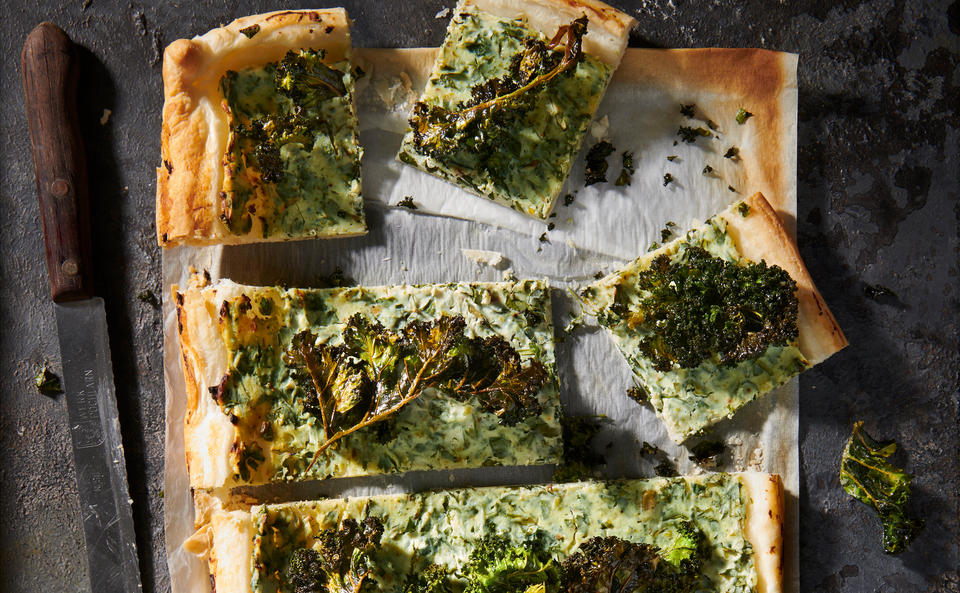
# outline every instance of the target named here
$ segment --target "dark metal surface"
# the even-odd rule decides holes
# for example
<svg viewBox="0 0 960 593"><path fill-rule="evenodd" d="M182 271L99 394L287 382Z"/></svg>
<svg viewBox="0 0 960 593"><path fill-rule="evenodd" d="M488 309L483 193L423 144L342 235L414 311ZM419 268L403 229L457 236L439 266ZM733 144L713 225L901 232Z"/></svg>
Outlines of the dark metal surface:
<svg viewBox="0 0 960 593"><path fill-rule="evenodd" d="M82 519L91 591L97 593L134 593L141 590L134 529L115 393L104 302L99 298L54 305L59 338L64 391L72 445L80 512Z"/></svg>
<svg viewBox="0 0 960 593"><path fill-rule="evenodd" d="M849 338L852 346L801 377L801 589L808 592L958 592L958 491L960 484L958 420L960 284L960 157L960 2L871 0L773 2L612 0L641 22L632 44L663 47L752 46L799 52L799 242L808 267ZM281 2L203 0L162 3L123 0L24 1L7 8L0 40L5 56L16 56L29 29L45 18L62 26L82 48L81 126L88 148L98 292L106 303L144 588L167 590L162 534L163 400L160 311L136 295L148 289L161 296L159 258L152 221L162 99L161 48L177 38L199 34L241 15L292 6ZM2 63L2 158L0 164L0 327L0 541L4 591L78 590L84 581L80 514L76 505L63 399L45 399L29 384L37 365L47 360L59 369L53 316L48 305L39 227L16 60ZM899 440L903 450L894 460L917 475L915 508L928 524L912 547L899 558L882 554L876 516L840 490L837 476L840 453L853 422L859 418L874 436ZM342 2L353 18L355 45L397 47L439 44L445 23L433 16L454 1L383 0ZM864 283L886 285L898 295L876 302L864 296ZM113 113L101 124L105 108Z"/></svg>

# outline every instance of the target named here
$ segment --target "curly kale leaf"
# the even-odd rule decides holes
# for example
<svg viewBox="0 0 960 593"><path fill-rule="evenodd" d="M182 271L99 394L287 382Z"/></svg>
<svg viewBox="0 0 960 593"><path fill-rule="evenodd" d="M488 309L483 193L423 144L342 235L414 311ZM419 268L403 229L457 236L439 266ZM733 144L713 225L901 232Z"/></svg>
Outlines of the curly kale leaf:
<svg viewBox="0 0 960 593"><path fill-rule="evenodd" d="M640 341L639 350L661 373L676 367L693 368L710 359L727 366L758 358L772 345L785 346L798 337L796 284L786 271L776 266L769 266L764 262L741 265L715 257L702 248L691 246L674 262L667 254L656 257L649 268L638 274L635 289L642 297L632 308L626 301L625 291L617 291L615 302L598 315L598 321L607 326L624 324L629 331L640 329L650 333Z"/></svg>
<svg viewBox="0 0 960 593"><path fill-rule="evenodd" d="M908 508L911 495L911 483L913 476L890 464L887 459L896 452L897 446L894 441L876 441L862 429L862 422L856 422L842 457L840 476L841 485L848 494L873 507L878 514L882 525L884 551L891 554L901 553L916 537L923 525L923 521L910 515Z"/></svg>
<svg viewBox="0 0 960 593"><path fill-rule="evenodd" d="M335 442L359 429L393 419L395 414L430 387L461 399L476 397L482 410L496 415L503 424L512 424L541 411L537 395L549 377L546 367L534 360L524 364L516 350L501 337L467 338L464 333L466 324L463 317L442 315L433 321L413 321L399 331L390 330L358 314L348 320L342 333L343 344L335 347L317 343L316 337L308 330L297 334L284 354L284 360L301 389L304 410L320 418L326 440L318 447L310 466ZM377 436L389 440L390 429Z"/></svg>
<svg viewBox="0 0 960 593"><path fill-rule="evenodd" d="M298 548L292 554L286 570L286 578L295 593L359 593L363 590L371 573L370 552L379 547L383 529L381 521L375 517L368 517L361 524L352 519L345 519L337 529L325 529L317 535L315 548Z"/></svg>
<svg viewBox="0 0 960 593"><path fill-rule="evenodd" d="M681 523L676 538L670 549L662 552L652 545L632 542L615 537L595 537L583 543L577 552L569 557L562 563L563 575L563 590L567 593L679 593L695 590L700 578L700 561L702 554L702 535L691 523Z"/></svg>
<svg viewBox="0 0 960 593"><path fill-rule="evenodd" d="M479 158L480 163L495 158L501 149L500 143L509 141L507 132L537 104L545 87L555 78L574 71L582 56L582 40L587 28L587 17L582 17L560 28L554 38L548 43L532 39L526 42L523 50L512 58L509 71L504 77L491 79L471 89L471 99L461 103L454 109L419 102L415 104L409 122L413 135L413 144L420 153L442 160L450 158L462 151L469 151ZM562 53L556 49L565 38L565 48Z"/></svg>
<svg viewBox="0 0 960 593"><path fill-rule="evenodd" d="M451 378L441 384L440 388L461 399L473 396L478 398L483 411L495 414L502 424L513 425L525 418L538 414L542 410L536 395L549 378L546 369L539 361L533 360L524 365L517 351L500 336L492 336L484 339L476 338L462 340L457 347L458 368Z"/></svg>
<svg viewBox="0 0 960 593"><path fill-rule="evenodd" d="M306 49L296 52L290 51L276 64L275 83L279 92L288 97L299 107L310 107L334 97L343 97L348 93L343 78L343 73L323 63L324 53Z"/></svg>
<svg viewBox="0 0 960 593"><path fill-rule="evenodd" d="M56 374L51 371L45 364L38 372L34 379L34 385L40 393L51 397L63 392L60 379Z"/></svg>
<svg viewBox="0 0 960 593"><path fill-rule="evenodd" d="M478 541L470 556L463 575L467 583L463 593L522 593L534 591L556 592L561 579L560 566L552 559L550 553L540 541L528 541L517 546L502 536L488 535Z"/></svg>

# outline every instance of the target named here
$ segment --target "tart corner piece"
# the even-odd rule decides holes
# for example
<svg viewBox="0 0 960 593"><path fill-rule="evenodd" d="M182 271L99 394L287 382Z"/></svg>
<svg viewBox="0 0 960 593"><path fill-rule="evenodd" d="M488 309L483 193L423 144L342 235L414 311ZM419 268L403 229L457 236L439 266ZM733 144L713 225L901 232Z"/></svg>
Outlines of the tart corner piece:
<svg viewBox="0 0 960 593"><path fill-rule="evenodd" d="M397 157L400 161L456 184L465 190L537 218L546 219L552 210L595 111L622 56L635 19L603 3L590 0L461 0L455 11L426 87L411 115L409 128Z"/></svg>
<svg viewBox="0 0 960 593"><path fill-rule="evenodd" d="M163 62L164 102L161 136L161 164L157 169L156 220L158 242L161 246L227 244L357 235L366 231L360 187L358 127L353 102L353 71L350 65L349 19L344 9L280 11L245 17L192 39L178 39L165 49ZM293 77L277 76L280 69Z"/></svg>
<svg viewBox="0 0 960 593"><path fill-rule="evenodd" d="M629 363L641 393L639 399L648 401L664 422L670 437L678 443L735 414L741 407L845 347L848 341L816 288L793 241L780 218L761 193L756 193L674 240L634 260L624 268L591 285L584 296L588 307L606 328Z"/></svg>

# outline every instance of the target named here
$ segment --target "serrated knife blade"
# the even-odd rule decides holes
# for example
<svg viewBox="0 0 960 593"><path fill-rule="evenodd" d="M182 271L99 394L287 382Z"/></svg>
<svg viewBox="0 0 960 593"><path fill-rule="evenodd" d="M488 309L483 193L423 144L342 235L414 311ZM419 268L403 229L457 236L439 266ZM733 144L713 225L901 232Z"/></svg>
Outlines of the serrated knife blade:
<svg viewBox="0 0 960 593"><path fill-rule="evenodd" d="M86 165L77 119L76 94L78 77L76 48L64 32L51 23L41 23L27 36L21 57L26 110L34 162L49 277L59 338L66 401L90 579L90 590L95 593L138 593L141 588L133 522L115 393L104 302L93 294Z"/></svg>

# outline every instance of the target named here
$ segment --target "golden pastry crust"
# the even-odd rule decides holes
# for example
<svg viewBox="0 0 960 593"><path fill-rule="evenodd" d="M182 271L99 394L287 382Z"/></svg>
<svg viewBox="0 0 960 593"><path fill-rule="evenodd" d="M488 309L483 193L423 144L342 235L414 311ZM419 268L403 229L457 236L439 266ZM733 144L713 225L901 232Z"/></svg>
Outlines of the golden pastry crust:
<svg viewBox="0 0 960 593"><path fill-rule="evenodd" d="M174 41L165 51L163 60L164 102L161 136L162 165L157 170L156 219L158 241L161 246L247 243L262 240L262 235L254 230L245 235L233 235L220 220L221 205L219 196L223 183L223 158L227 147L228 119L221 105L219 82L226 71L259 66L279 60L290 50L304 48L323 49L327 52L325 61L332 63L348 58L350 47L349 20L343 8L321 10L281 11L243 17L198 37ZM255 26L260 28L250 37L241 31Z"/></svg>
<svg viewBox="0 0 960 593"><path fill-rule="evenodd" d="M456 10L462 10L472 6L495 16L508 19L525 18L529 26L551 39L559 28L582 16L587 16L588 20L587 34L583 37L583 48L585 52L616 68L620 61L627 44L630 32L637 22L632 17L602 2L594 0L462 0Z"/></svg>
<svg viewBox="0 0 960 593"><path fill-rule="evenodd" d="M638 85L648 84L655 88L665 89L676 96L678 105L693 101L691 90L696 90L696 105L699 111L710 115L729 128L721 131L722 138L730 136L729 132L748 132L739 146L741 162L749 187L737 188L747 194L760 192L769 197L775 209L782 214L795 213L796 193L796 145L790 140L796 137L796 94L795 76L797 55L758 49L707 49L630 49L614 77ZM733 119L741 107L753 114L742 127ZM787 215L784 222L793 234L793 215Z"/></svg>
<svg viewBox="0 0 960 593"><path fill-rule="evenodd" d="M742 202L748 207L746 216L741 215L737 205L719 214L727 222L727 231L735 243L740 254L753 261L763 260L785 269L797 284L799 341L799 348L804 357L813 365L818 364L847 345L846 338L813 282L802 260L798 249L782 219L761 193L756 193Z"/></svg>
<svg viewBox="0 0 960 593"><path fill-rule="evenodd" d="M750 472L741 474L741 480L748 495L744 530L746 538L754 549L754 556L758 579L757 593L779 593L783 587L783 535L784 499L782 480L778 475Z"/></svg>

